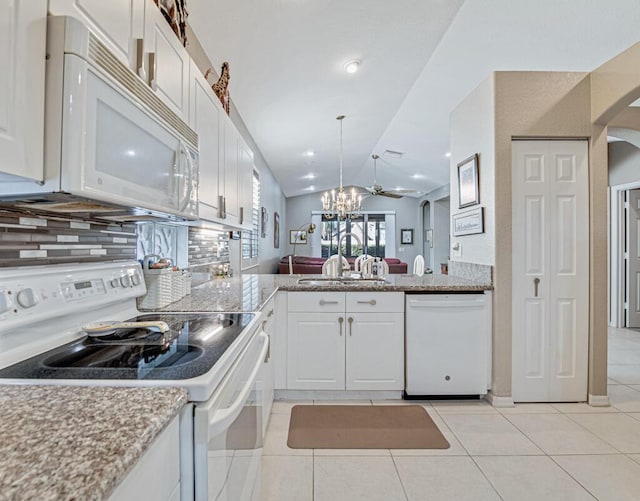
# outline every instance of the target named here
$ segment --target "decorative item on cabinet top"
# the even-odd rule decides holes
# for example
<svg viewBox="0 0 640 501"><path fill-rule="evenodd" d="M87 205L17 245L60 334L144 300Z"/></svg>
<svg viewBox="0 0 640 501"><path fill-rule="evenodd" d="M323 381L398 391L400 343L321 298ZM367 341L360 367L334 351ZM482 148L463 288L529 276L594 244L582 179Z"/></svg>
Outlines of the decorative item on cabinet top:
<svg viewBox="0 0 640 501"><path fill-rule="evenodd" d="M230 112L230 99L228 87L230 78L229 63L227 62L223 62L219 79L216 83L212 85L212 89L219 99L223 106L223 107L228 116ZM208 79L209 75L214 73L212 68L209 68L205 73L205 79Z"/></svg>
<svg viewBox="0 0 640 501"><path fill-rule="evenodd" d="M185 48L188 42L186 32L188 12L186 4L186 0L153 0L174 32Z"/></svg>

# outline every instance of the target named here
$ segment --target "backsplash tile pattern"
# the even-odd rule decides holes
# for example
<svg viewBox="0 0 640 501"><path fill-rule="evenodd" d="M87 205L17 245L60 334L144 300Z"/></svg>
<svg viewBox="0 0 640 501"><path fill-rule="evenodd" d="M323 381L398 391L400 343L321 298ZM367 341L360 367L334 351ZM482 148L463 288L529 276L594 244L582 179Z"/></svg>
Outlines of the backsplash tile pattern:
<svg viewBox="0 0 640 501"><path fill-rule="evenodd" d="M35 216L16 211L0 210L0 267L89 262L97 262L136 259L136 229L134 224L119 224L83 221L54 217Z"/></svg>
<svg viewBox="0 0 640 501"><path fill-rule="evenodd" d="M191 227L189 228L188 243L189 265L192 267L202 266L212 264L229 263L229 255L228 232Z"/></svg>

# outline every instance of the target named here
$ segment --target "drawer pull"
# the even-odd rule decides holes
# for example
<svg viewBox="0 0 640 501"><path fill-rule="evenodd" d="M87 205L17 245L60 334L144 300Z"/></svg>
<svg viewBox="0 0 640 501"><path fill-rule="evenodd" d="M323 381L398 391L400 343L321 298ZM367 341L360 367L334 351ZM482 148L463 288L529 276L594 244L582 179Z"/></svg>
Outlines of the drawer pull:
<svg viewBox="0 0 640 501"><path fill-rule="evenodd" d="M365 304L376 305L376 300L374 299L372 299L368 301L357 301L358 304Z"/></svg>
<svg viewBox="0 0 640 501"><path fill-rule="evenodd" d="M352 331L353 317L349 317L348 319L349 327L349 336L352 336Z"/></svg>
<svg viewBox="0 0 640 501"><path fill-rule="evenodd" d="M342 336L342 332L344 320L343 316L338 318L339 324L339 332L340 336Z"/></svg>
<svg viewBox="0 0 640 501"><path fill-rule="evenodd" d="M340 302L336 301L327 301L322 299L319 301L319 305L322 306L330 304L337 304Z"/></svg>

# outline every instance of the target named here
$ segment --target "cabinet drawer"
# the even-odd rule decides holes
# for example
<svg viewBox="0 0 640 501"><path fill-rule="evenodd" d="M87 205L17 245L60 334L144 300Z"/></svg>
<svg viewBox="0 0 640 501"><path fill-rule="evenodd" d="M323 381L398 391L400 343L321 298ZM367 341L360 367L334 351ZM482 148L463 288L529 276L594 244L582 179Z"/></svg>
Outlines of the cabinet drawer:
<svg viewBox="0 0 640 501"><path fill-rule="evenodd" d="M400 292L350 292L346 294L346 310L350 312L404 312L404 293Z"/></svg>
<svg viewBox="0 0 640 501"><path fill-rule="evenodd" d="M288 299L288 311L293 312L345 312L345 292L289 292Z"/></svg>

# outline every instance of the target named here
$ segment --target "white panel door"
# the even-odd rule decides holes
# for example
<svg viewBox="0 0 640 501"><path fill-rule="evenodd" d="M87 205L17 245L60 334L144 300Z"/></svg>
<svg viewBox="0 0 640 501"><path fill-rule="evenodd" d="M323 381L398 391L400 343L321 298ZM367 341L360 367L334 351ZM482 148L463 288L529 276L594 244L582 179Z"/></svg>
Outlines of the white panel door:
<svg viewBox="0 0 640 501"><path fill-rule="evenodd" d="M0 174L5 173L42 181L44 177L43 160L45 57L47 0L18 1L14 0L0 0Z"/></svg>
<svg viewBox="0 0 640 501"><path fill-rule="evenodd" d="M170 106L182 117L188 117L189 81L190 59L188 53L174 33L162 14L152 0L146 0L145 7L144 50L148 58L147 78L150 86L166 104Z"/></svg>
<svg viewBox="0 0 640 501"><path fill-rule="evenodd" d="M78 18L96 34L122 62L132 69L136 70L136 38L142 38L142 27L144 11L144 0L49 0L49 12L54 15L65 15Z"/></svg>
<svg viewBox="0 0 640 501"><path fill-rule="evenodd" d="M626 327L640 328L640 189L628 190L627 197L628 204L626 225L627 229L627 281L627 310Z"/></svg>
<svg viewBox="0 0 640 501"><path fill-rule="evenodd" d="M512 186L513 342L513 401L583 401L587 399L589 278L589 254L588 151L586 141L513 141L512 146Z"/></svg>
<svg viewBox="0 0 640 501"><path fill-rule="evenodd" d="M345 390L345 321L344 314L302 313L289 313L288 317L287 340L287 367L288 389L331 390Z"/></svg>
<svg viewBox="0 0 640 501"><path fill-rule="evenodd" d="M226 214L234 223L238 223L239 209L239 135L234 125L228 117L224 117L224 190Z"/></svg>
<svg viewBox="0 0 640 501"><path fill-rule="evenodd" d="M367 313L347 313L346 338L346 390L404 390L404 313Z"/></svg>
<svg viewBox="0 0 640 501"><path fill-rule="evenodd" d="M194 63L192 62L191 75L192 85L190 99L190 105L189 122L199 136L199 185L198 194L200 219L209 220L219 220L220 216L219 195L222 194L220 182L221 153L220 140L221 136L220 132L222 109L220 102L209 84Z"/></svg>

